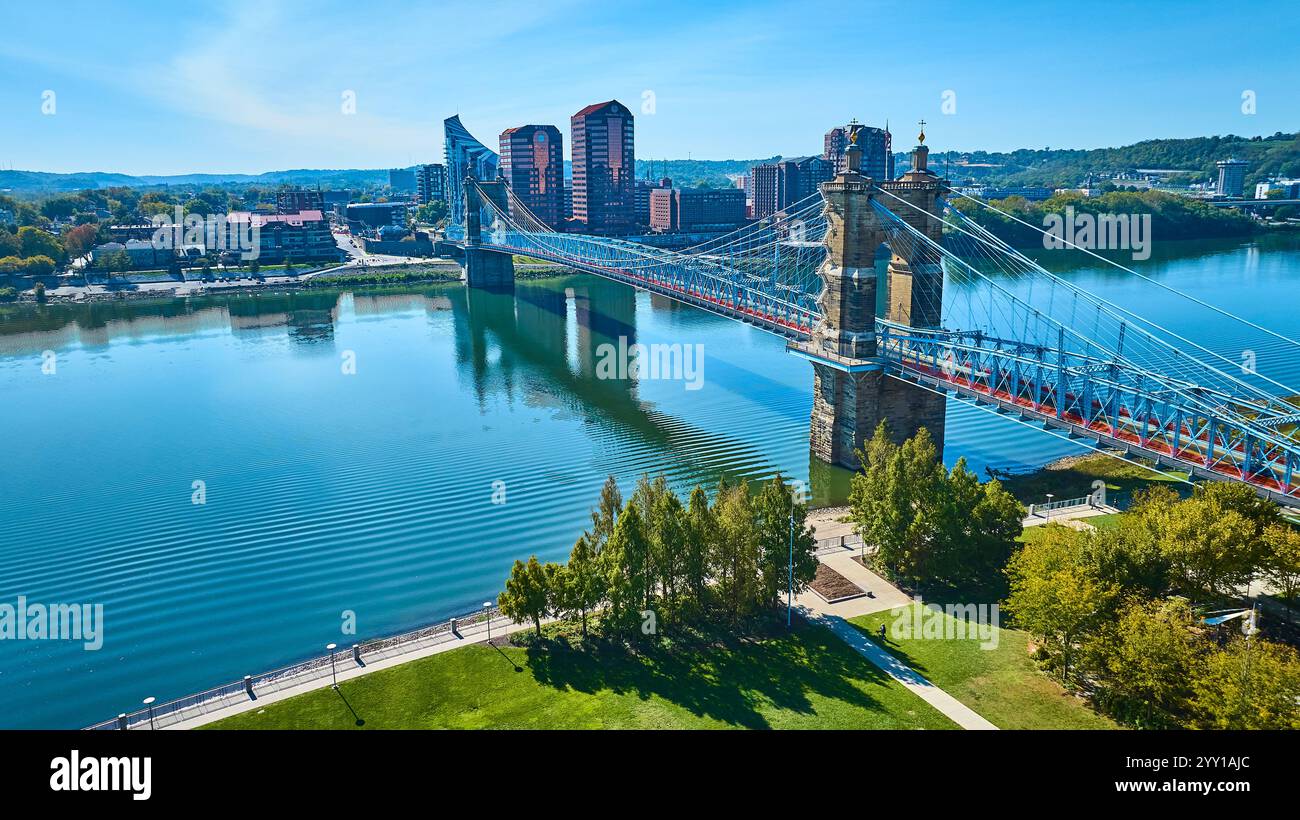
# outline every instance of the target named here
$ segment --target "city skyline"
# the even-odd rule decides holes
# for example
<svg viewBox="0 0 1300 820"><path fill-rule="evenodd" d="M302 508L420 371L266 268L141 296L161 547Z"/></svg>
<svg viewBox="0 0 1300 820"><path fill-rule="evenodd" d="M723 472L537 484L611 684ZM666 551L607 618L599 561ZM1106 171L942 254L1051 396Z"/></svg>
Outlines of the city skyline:
<svg viewBox="0 0 1300 820"><path fill-rule="evenodd" d="M458 112L473 133L489 135L529 122L562 126L574 111L595 100L619 99L637 118L637 155L644 158L742 159L818 154L824 132L855 117L868 125L892 125L896 151L911 147L915 121L924 118L936 149L1008 151L1018 148L1118 146L1152 138L1223 134L1264 135L1296 128L1300 105L1289 91L1297 73L1283 48L1223 48L1220 31L1205 14L1170 15L1167 3L1102 10L1093 16L1015 3L996 17L942 2L918 8L886 4L813 3L796 14L776 3L602 5L569 0L541 7L508 1L492 9L493 26L482 26L483 9L466 5L399 13L382 5L362 15L342 3L301 6L237 3L207 11L143 3L126 10L79 6L77 34L49 23L41 9L10 8L10 35L0 46L0 109L8 112L0 143L0 168L55 172L105 171L131 174L250 173L297 168L401 168L442 160L441 120ZM1276 43L1298 32L1294 16L1260 10ZM546 70L501 72L521 55ZM825 21L862 18L865 26L825 25ZM1255 114L1243 113L1245 93L1252 92ZM124 41L148 45L123 52ZM863 28L885 32L864 38Z"/></svg>

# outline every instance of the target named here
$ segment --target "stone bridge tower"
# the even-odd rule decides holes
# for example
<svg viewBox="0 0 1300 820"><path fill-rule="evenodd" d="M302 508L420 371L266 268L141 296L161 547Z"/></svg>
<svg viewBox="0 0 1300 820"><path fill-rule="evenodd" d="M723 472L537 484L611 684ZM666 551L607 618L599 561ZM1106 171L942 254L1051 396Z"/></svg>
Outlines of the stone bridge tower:
<svg viewBox="0 0 1300 820"><path fill-rule="evenodd" d="M475 180L471 169L464 182L466 235L465 240L464 267L465 281L469 287L510 288L514 283L513 258L511 254L482 249L481 198L485 195L503 211L508 209L506 183L502 180L479 182Z"/></svg>
<svg viewBox="0 0 1300 820"><path fill-rule="evenodd" d="M851 133L844 172L822 185L828 223L826 238L827 256L819 271L826 286L820 302L824 319L814 328L811 341L791 346L794 352L812 361L815 373L810 439L813 454L823 461L855 469L859 466L856 451L872 435L880 420L887 420L896 441L901 442L925 426L942 452L947 401L943 396L886 376L877 352L876 318L918 328L939 327L944 275L938 262L905 259L906 249L888 249L888 236L872 201L880 203L937 242L942 239L937 199L947 183L928 170L928 153L922 129L909 171L897 180L876 181L860 174L862 151L856 143L857 132ZM915 209L880 193L881 189L911 204Z"/></svg>

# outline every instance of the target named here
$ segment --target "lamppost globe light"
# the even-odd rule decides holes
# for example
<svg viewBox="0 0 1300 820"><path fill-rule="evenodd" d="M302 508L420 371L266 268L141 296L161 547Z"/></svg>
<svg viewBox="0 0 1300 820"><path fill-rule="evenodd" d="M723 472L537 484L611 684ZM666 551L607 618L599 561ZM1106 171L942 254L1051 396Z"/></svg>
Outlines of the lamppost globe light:
<svg viewBox="0 0 1300 820"><path fill-rule="evenodd" d="M143 702L144 705L151 705L156 702L156 697L151 696L144 699Z"/></svg>
<svg viewBox="0 0 1300 820"><path fill-rule="evenodd" d="M336 649L337 648L337 644L333 643L329 643L326 647L327 650L332 651Z"/></svg>

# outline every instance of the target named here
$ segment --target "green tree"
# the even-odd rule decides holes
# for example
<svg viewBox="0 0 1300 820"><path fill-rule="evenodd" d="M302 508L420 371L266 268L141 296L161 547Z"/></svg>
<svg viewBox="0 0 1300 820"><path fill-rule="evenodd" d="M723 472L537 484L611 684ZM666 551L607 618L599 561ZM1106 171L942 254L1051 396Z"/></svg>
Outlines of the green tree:
<svg viewBox="0 0 1300 820"><path fill-rule="evenodd" d="M713 544L715 551L711 563L720 599L733 624L744 616L750 614L761 601L762 593L759 577L759 532L753 501L747 481L743 481L736 486L721 484L714 502L714 514L717 522L718 534Z"/></svg>
<svg viewBox="0 0 1300 820"><path fill-rule="evenodd" d="M1199 639L1191 632L1194 620L1190 605L1182 597L1144 601L1134 599L1124 607L1113 629L1103 630L1091 641L1090 650L1095 657L1094 669L1103 689L1099 699L1115 716L1132 721L1143 728L1174 728L1180 721L1192 692L1191 683L1200 662Z"/></svg>
<svg viewBox="0 0 1300 820"><path fill-rule="evenodd" d="M1279 589L1281 597L1287 607L1288 623L1293 621L1292 611L1297 593L1300 589L1300 531L1289 525L1279 523L1271 525L1264 533L1264 540L1267 550L1264 565L1265 576Z"/></svg>
<svg viewBox="0 0 1300 820"><path fill-rule="evenodd" d="M514 564L510 575L506 582L504 592L497 598L501 612L518 625L529 619L533 621L537 636L541 636L541 620L547 613L552 598L549 588L547 572L534 554L526 563L517 560Z"/></svg>
<svg viewBox="0 0 1300 820"><path fill-rule="evenodd" d="M1235 595L1264 563L1266 550L1262 536L1268 525L1276 520L1276 512L1258 504L1254 493L1248 486L1215 483L1199 487L1191 497L1174 504L1151 505L1142 511L1153 531L1158 532L1160 551L1169 564L1171 584L1176 591L1194 598L1216 598Z"/></svg>
<svg viewBox="0 0 1300 820"><path fill-rule="evenodd" d="M584 533L577 540L571 552L567 568L567 575L562 602L562 609L570 615L577 614L581 621L582 634L585 640L588 634L588 615L603 602L605 591L605 580L602 574L599 561L588 534Z"/></svg>
<svg viewBox="0 0 1300 820"><path fill-rule="evenodd" d="M763 487L756 500L757 535L761 585L760 600L768 606L778 603L778 598L790 590L791 565L793 566L794 594L802 591L815 577L818 564L815 538L806 523L807 506L796 501L793 487L787 485L779 472L774 479Z"/></svg>
<svg viewBox="0 0 1300 820"><path fill-rule="evenodd" d="M20 253L21 257L45 256L51 258L57 263L62 263L66 257L64 249L58 238L47 232L30 226L25 226L20 228L17 235L20 247Z"/></svg>
<svg viewBox="0 0 1300 820"><path fill-rule="evenodd" d="M1005 608L1020 626L1039 639L1043 656L1049 667L1059 669L1062 682L1068 682L1080 644L1093 633L1118 592L1114 586L1095 577L1084 550L1085 535L1057 524L1041 527L1041 533L1012 557L1007 566L1010 589Z"/></svg>
<svg viewBox="0 0 1300 820"><path fill-rule="evenodd" d="M603 484L597 508L592 510L591 545L597 555L601 552L612 534L619 514L623 506L622 497L615 476L609 475Z"/></svg>
<svg viewBox="0 0 1300 820"><path fill-rule="evenodd" d="M641 606L645 600L649 585L647 575L650 547L642 516L634 501L629 500L617 518L613 531L600 554L609 606L606 622L613 633L624 636L631 634Z"/></svg>
<svg viewBox="0 0 1300 820"><path fill-rule="evenodd" d="M47 256L43 255L35 255L22 260L22 270L26 275L33 276L47 276L53 273L56 267L54 260Z"/></svg>
<svg viewBox="0 0 1300 820"><path fill-rule="evenodd" d="M875 547L875 563L899 577L915 581L923 578L935 563L945 472L930 434L924 428L900 447L892 442L886 424L882 422L867 445L858 453L863 469L852 477L850 495L851 515L864 542Z"/></svg>
<svg viewBox="0 0 1300 820"><path fill-rule="evenodd" d="M1223 650L1213 653L1206 659L1193 683L1194 692L1192 708L1196 724L1205 728L1230 729L1300 729L1300 659L1291 647L1254 638L1247 639L1239 637L1233 639Z"/></svg>
<svg viewBox="0 0 1300 820"><path fill-rule="evenodd" d="M691 491L686 512L686 546L683 564L683 580L691 605L695 611L702 611L707 603L707 584L711 574L711 557L715 554L718 525L706 493L702 487L698 485Z"/></svg>

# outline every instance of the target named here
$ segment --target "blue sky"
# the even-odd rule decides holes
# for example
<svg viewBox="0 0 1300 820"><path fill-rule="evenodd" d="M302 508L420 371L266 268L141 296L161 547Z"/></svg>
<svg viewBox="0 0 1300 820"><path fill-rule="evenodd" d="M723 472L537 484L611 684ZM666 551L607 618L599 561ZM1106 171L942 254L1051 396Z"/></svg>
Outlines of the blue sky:
<svg viewBox="0 0 1300 820"><path fill-rule="evenodd" d="M1295 3L980 3L796 2L513 0L470 3L250 2L18 3L6 0L0 58L0 169L134 173L249 172L291 168L387 167L442 160L441 118L456 112L485 143L513 124L552 123L568 137L568 117L585 104L616 97L640 113L645 93L653 91L654 113L637 115L637 155L642 158L747 158L820 152L822 132L855 116L871 125L890 120L898 146L910 145L921 117L934 148L1100 147L1151 138L1233 133L1251 135L1300 129L1300 72L1295 55L1300 29ZM1255 93L1256 114L1242 114L1242 93ZM342 114L344 92L355 94L356 114ZM41 113L46 91L53 91L54 114ZM955 95L955 114L941 108L948 91Z"/></svg>

